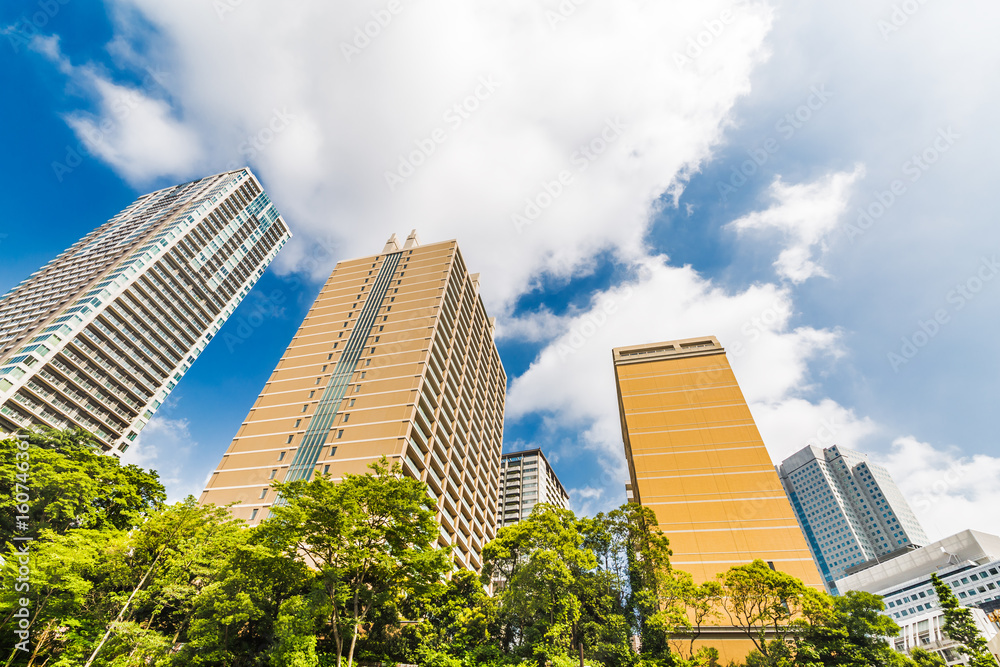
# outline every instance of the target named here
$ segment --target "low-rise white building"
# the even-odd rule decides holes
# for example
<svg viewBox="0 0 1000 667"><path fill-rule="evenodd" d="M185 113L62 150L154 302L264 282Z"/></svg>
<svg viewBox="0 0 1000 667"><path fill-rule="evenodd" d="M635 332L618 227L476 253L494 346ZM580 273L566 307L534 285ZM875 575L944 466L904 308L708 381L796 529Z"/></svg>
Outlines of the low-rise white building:
<svg viewBox="0 0 1000 667"><path fill-rule="evenodd" d="M941 655L951 665L965 664L968 660L956 651L956 643L945 636L941 629L944 623L943 612L931 581L931 575L936 574L950 586L962 605L971 608L976 622L1000 662L1000 537L972 530L967 530L918 549L911 550L884 561L856 568L853 573L836 581L838 591L865 591L882 596L887 606L885 613L903 628L894 642L896 649L907 653L917 646Z"/></svg>

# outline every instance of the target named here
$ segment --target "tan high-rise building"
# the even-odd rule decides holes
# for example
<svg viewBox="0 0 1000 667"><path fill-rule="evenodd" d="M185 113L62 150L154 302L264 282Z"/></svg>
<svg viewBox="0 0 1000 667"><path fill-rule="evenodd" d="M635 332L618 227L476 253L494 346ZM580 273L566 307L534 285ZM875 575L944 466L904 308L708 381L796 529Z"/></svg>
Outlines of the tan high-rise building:
<svg viewBox="0 0 1000 667"><path fill-rule="evenodd" d="M438 505L440 544L454 547L455 566L480 570L482 546L495 536L506 378L493 337L494 327L479 295L479 274L469 274L455 240L421 246L414 231L401 247L394 234L380 254L338 263L208 483L200 502L223 505L237 501L232 513L255 524L265 518L277 498L270 482L306 479L316 472L339 480L345 473L362 474L382 456L399 463L407 474L426 482Z"/></svg>
<svg viewBox="0 0 1000 667"><path fill-rule="evenodd" d="M653 509L661 529L670 540L673 566L692 573L696 582L711 580L731 567L760 559L822 591L824 587L806 542L720 342L714 336L614 349L613 353L624 442L630 477L630 500ZM753 647L748 638L723 624L728 622L724 614L704 635L701 643L719 648L723 661L742 660Z"/></svg>

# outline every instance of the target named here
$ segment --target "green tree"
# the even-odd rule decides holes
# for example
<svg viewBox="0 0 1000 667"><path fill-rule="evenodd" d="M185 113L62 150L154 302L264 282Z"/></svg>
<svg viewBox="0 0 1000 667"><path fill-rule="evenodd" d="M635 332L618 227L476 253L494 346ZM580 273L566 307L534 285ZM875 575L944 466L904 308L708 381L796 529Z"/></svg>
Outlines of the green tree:
<svg viewBox="0 0 1000 667"><path fill-rule="evenodd" d="M209 576L191 606L190 621L182 638L186 640L170 664L204 667L232 667L257 664L258 656L271 655L274 660L285 651L294 651L300 638L307 638L306 615L301 605L306 604L313 617L312 635L316 635L326 614L316 573L304 563L288 555L295 550L289 542L275 541L273 532L260 526L245 531L245 540L231 545L224 561L218 567L219 575ZM284 606L292 599L299 599L290 606ZM274 648L277 643L285 648Z"/></svg>
<svg viewBox="0 0 1000 667"><path fill-rule="evenodd" d="M947 663L944 658L936 653L931 652L919 647L914 647L910 652L910 657L918 667L947 667Z"/></svg>
<svg viewBox="0 0 1000 667"><path fill-rule="evenodd" d="M939 578L935 572L931 578L944 613L945 622L943 630L948 637L961 644L959 652L969 657L968 667L996 667L997 662L989 650L987 641L983 637L976 625L970 609L962 607L950 587Z"/></svg>
<svg viewBox="0 0 1000 667"><path fill-rule="evenodd" d="M60 534L72 528L100 529L106 527L125 530L138 526L153 512L162 507L167 495L155 472L146 471L134 465L122 466L116 457L101 455L91 435L79 429L63 431L48 430L27 432L29 447L26 452L18 448L19 441L13 437L0 441L0 544L8 543L18 527L15 523L17 516L25 514L17 509L20 505L27 504L27 525L34 536L47 528ZM16 491L19 483L30 488L28 503L19 502Z"/></svg>
<svg viewBox="0 0 1000 667"><path fill-rule="evenodd" d="M438 534L433 502L423 483L403 476L397 463L390 468L384 458L371 466L373 474L347 475L337 484L324 477L274 485L287 504L275 507L271 518L262 525L265 529L295 546L289 557L303 559L315 568L325 593L329 613L328 628L333 637L338 667L347 642L347 663L352 665L358 638L370 629L368 625L382 607L395 605L404 596L422 594L423 589L439 581L450 566L448 551L434 547Z"/></svg>
<svg viewBox="0 0 1000 667"><path fill-rule="evenodd" d="M541 663L567 656L580 631L581 607L579 580L582 573L597 568L597 560L592 550L584 547L583 526L571 511L539 503L528 518L514 525L502 528L484 550L484 581L496 583L502 630L501 641L504 652Z"/></svg>
<svg viewBox="0 0 1000 667"><path fill-rule="evenodd" d="M898 635L900 628L892 619L884 615L885 605L880 597L869 593L851 591L840 597L831 597L823 593L812 593L804 602L804 621L799 624L802 630L797 643L796 664L805 666L890 667L900 664L901 656L891 648L886 638Z"/></svg>
<svg viewBox="0 0 1000 667"><path fill-rule="evenodd" d="M789 645L796 632L796 627L791 622L802 613L807 602L807 588L801 581L790 575L773 569L759 559L747 565L735 566L718 576L722 585L723 607L733 625L741 629L754 644L759 657L749 656L747 664L774 666L791 664L791 650Z"/></svg>

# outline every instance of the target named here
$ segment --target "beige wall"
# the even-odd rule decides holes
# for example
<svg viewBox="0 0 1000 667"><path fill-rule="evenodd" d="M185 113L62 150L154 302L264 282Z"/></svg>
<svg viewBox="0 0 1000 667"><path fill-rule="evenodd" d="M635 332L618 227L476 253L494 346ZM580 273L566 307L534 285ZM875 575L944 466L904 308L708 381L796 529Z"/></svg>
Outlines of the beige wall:
<svg viewBox="0 0 1000 667"><path fill-rule="evenodd" d="M438 519L442 526L441 544L454 545L456 566L480 569L482 545L494 536L506 377L493 340L493 328L478 295L478 279L467 272L455 241L404 249L328 434L315 470L334 479L367 472L367 466L384 455L399 462L408 474L426 481L439 506ZM361 312L387 254L339 262L299 328L202 494L201 502L222 505L234 502L233 515L257 523L265 518L276 497L269 479L283 480Z"/></svg>

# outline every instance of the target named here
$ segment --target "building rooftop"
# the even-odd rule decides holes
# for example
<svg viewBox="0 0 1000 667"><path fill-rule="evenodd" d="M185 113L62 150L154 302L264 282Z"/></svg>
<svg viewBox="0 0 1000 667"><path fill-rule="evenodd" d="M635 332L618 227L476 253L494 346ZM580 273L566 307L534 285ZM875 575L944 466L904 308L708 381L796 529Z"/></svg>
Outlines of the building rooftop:
<svg viewBox="0 0 1000 667"><path fill-rule="evenodd" d="M702 337L623 347L613 348L613 357L615 365L643 362L671 358L675 358L716 354L721 354L726 351L716 337L712 336Z"/></svg>
<svg viewBox="0 0 1000 667"><path fill-rule="evenodd" d="M836 585L839 591L855 590L875 593L913 580L922 578L945 568L967 562L979 564L1000 560L1000 537L974 530L967 530L905 553L837 580Z"/></svg>

